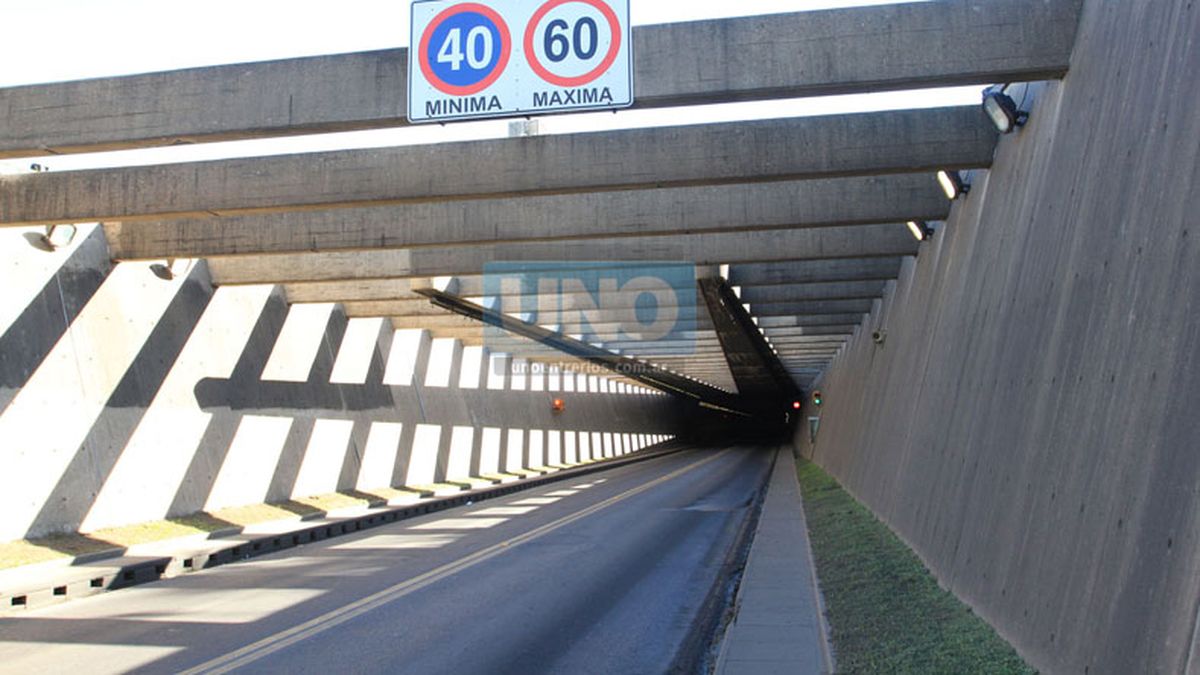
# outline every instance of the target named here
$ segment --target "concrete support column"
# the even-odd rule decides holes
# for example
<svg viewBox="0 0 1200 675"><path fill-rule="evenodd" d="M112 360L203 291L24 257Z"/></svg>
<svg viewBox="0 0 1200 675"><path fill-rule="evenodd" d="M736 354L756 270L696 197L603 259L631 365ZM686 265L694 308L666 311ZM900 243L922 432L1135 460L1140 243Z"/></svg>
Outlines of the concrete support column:
<svg viewBox="0 0 1200 675"><path fill-rule="evenodd" d="M0 541L24 537L49 495L62 477L131 365L188 276L166 281L154 275L147 264L125 264L114 269L0 416L0 466L4 466L6 475L20 477L0 497L0 511L6 515L0 527Z"/></svg>
<svg viewBox="0 0 1200 675"><path fill-rule="evenodd" d="M194 389L200 380L231 381L244 353L250 349L258 325L272 295L271 286L223 287L215 292L167 376L112 469L80 529L87 531L175 515L171 506L181 502L197 509L208 500L213 478L223 459L238 422L226 405L218 411L198 403ZM189 467L207 465L210 457L219 455L222 459L202 472L189 472Z"/></svg>

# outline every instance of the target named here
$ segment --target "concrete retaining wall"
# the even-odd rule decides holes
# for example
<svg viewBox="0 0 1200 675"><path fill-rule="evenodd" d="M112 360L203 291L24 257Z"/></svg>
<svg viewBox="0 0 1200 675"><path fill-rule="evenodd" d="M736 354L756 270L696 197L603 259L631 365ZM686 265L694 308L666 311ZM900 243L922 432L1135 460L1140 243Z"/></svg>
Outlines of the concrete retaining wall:
<svg viewBox="0 0 1200 675"><path fill-rule="evenodd" d="M272 286L212 287L205 264L195 263L169 280L144 263L109 264L102 231L85 227L69 248L51 253L35 247L38 229L0 231L0 260L6 294L0 309L0 462L6 482L0 493L0 541L78 530L83 532L207 510L349 490L435 483L486 473L624 454L678 431L681 410L673 399L592 376L513 373L521 362L417 330L396 330L382 319L347 319L339 305L288 305L280 290ZM567 409L553 414L550 400L564 397Z"/></svg>
<svg viewBox="0 0 1200 675"><path fill-rule="evenodd" d="M1027 128L1002 140L994 166L955 207L947 227L924 246L819 384L825 397L820 426L814 446L803 428L796 445L826 468L915 548L942 582L989 620L1037 668L1050 673L1200 673L1196 615L1200 602L1200 359L1200 227L1200 119L1195 74L1200 71L1200 5L1182 0L1117 2L1087 1L1070 72L1063 82L1045 87ZM888 331L882 346L870 339L876 327Z"/></svg>

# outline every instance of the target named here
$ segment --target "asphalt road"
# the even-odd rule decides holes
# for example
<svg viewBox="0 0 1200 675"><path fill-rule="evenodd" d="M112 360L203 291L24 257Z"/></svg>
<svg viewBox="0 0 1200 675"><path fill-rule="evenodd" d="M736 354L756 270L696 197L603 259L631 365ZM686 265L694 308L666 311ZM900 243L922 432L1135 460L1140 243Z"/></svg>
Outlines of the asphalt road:
<svg viewBox="0 0 1200 675"><path fill-rule="evenodd" d="M0 672L41 672L486 673L666 673L693 662L700 651L695 629L714 610L705 601L725 586L724 565L770 465L770 452L734 448L690 450L411 520L169 580L81 600L0 621Z"/></svg>

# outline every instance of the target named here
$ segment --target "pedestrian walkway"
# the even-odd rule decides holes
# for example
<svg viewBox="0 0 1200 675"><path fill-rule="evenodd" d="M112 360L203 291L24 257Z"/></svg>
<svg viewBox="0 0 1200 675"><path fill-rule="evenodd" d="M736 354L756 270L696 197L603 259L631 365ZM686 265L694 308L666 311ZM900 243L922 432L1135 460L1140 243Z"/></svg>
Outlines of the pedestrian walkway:
<svg viewBox="0 0 1200 675"><path fill-rule="evenodd" d="M782 673L793 675L815 675L833 672L832 657L814 570L793 452L791 446L783 446L777 453L766 496L737 597L736 616L727 629L716 669L717 675L764 675Z"/></svg>

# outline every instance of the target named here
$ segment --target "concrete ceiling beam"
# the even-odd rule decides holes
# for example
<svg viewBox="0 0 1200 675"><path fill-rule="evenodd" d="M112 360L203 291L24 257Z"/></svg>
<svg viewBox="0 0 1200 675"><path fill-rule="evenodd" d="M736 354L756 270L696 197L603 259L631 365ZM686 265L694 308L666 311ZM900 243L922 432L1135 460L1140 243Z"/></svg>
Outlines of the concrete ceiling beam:
<svg viewBox="0 0 1200 675"><path fill-rule="evenodd" d="M746 231L786 227L819 227L914 220L942 220L949 214L949 204L930 173L893 175L551 195L254 214L104 224L113 259L126 260L248 255L310 251L336 251L569 240L590 237L638 237L690 233Z"/></svg>
<svg viewBox="0 0 1200 675"><path fill-rule="evenodd" d="M790 285L820 282L851 281L884 281L898 278L903 262L901 257L854 260L819 260L799 262L785 261L731 265L728 280L731 286L744 288L777 285Z"/></svg>
<svg viewBox="0 0 1200 675"><path fill-rule="evenodd" d="M0 176L0 225L14 226L71 222L157 220L165 218L281 212L311 209L636 189L777 181L989 167L998 133L978 105L653 128L223 160L111 169Z"/></svg>
<svg viewBox="0 0 1200 675"><path fill-rule="evenodd" d="M783 302L822 300L855 300L881 297L886 286L885 281L860 281L858 282L840 282L797 284L766 286L749 286L740 288L739 297L745 302L754 305Z"/></svg>
<svg viewBox="0 0 1200 675"><path fill-rule="evenodd" d="M382 269L395 277L421 277L478 274L496 261L519 262L596 260L630 262L686 261L698 264L729 263L838 258L889 257L915 255L919 246L902 223L805 229L772 230L755 233L718 233L709 235L644 237L634 246L619 238L580 240L526 244L499 244L466 248L452 247L333 253L303 253L248 257L209 258L210 271L216 284L253 284L310 281L338 281L377 276Z"/></svg>
<svg viewBox="0 0 1200 675"><path fill-rule="evenodd" d="M1059 78L1067 71L1082 0L1007 0L1003 2L945 1L769 15L640 27L633 30L635 108L647 108L941 86ZM0 89L0 109L5 110L7 124L0 128L0 158L81 152L401 126L406 124L408 50L394 49Z"/></svg>

